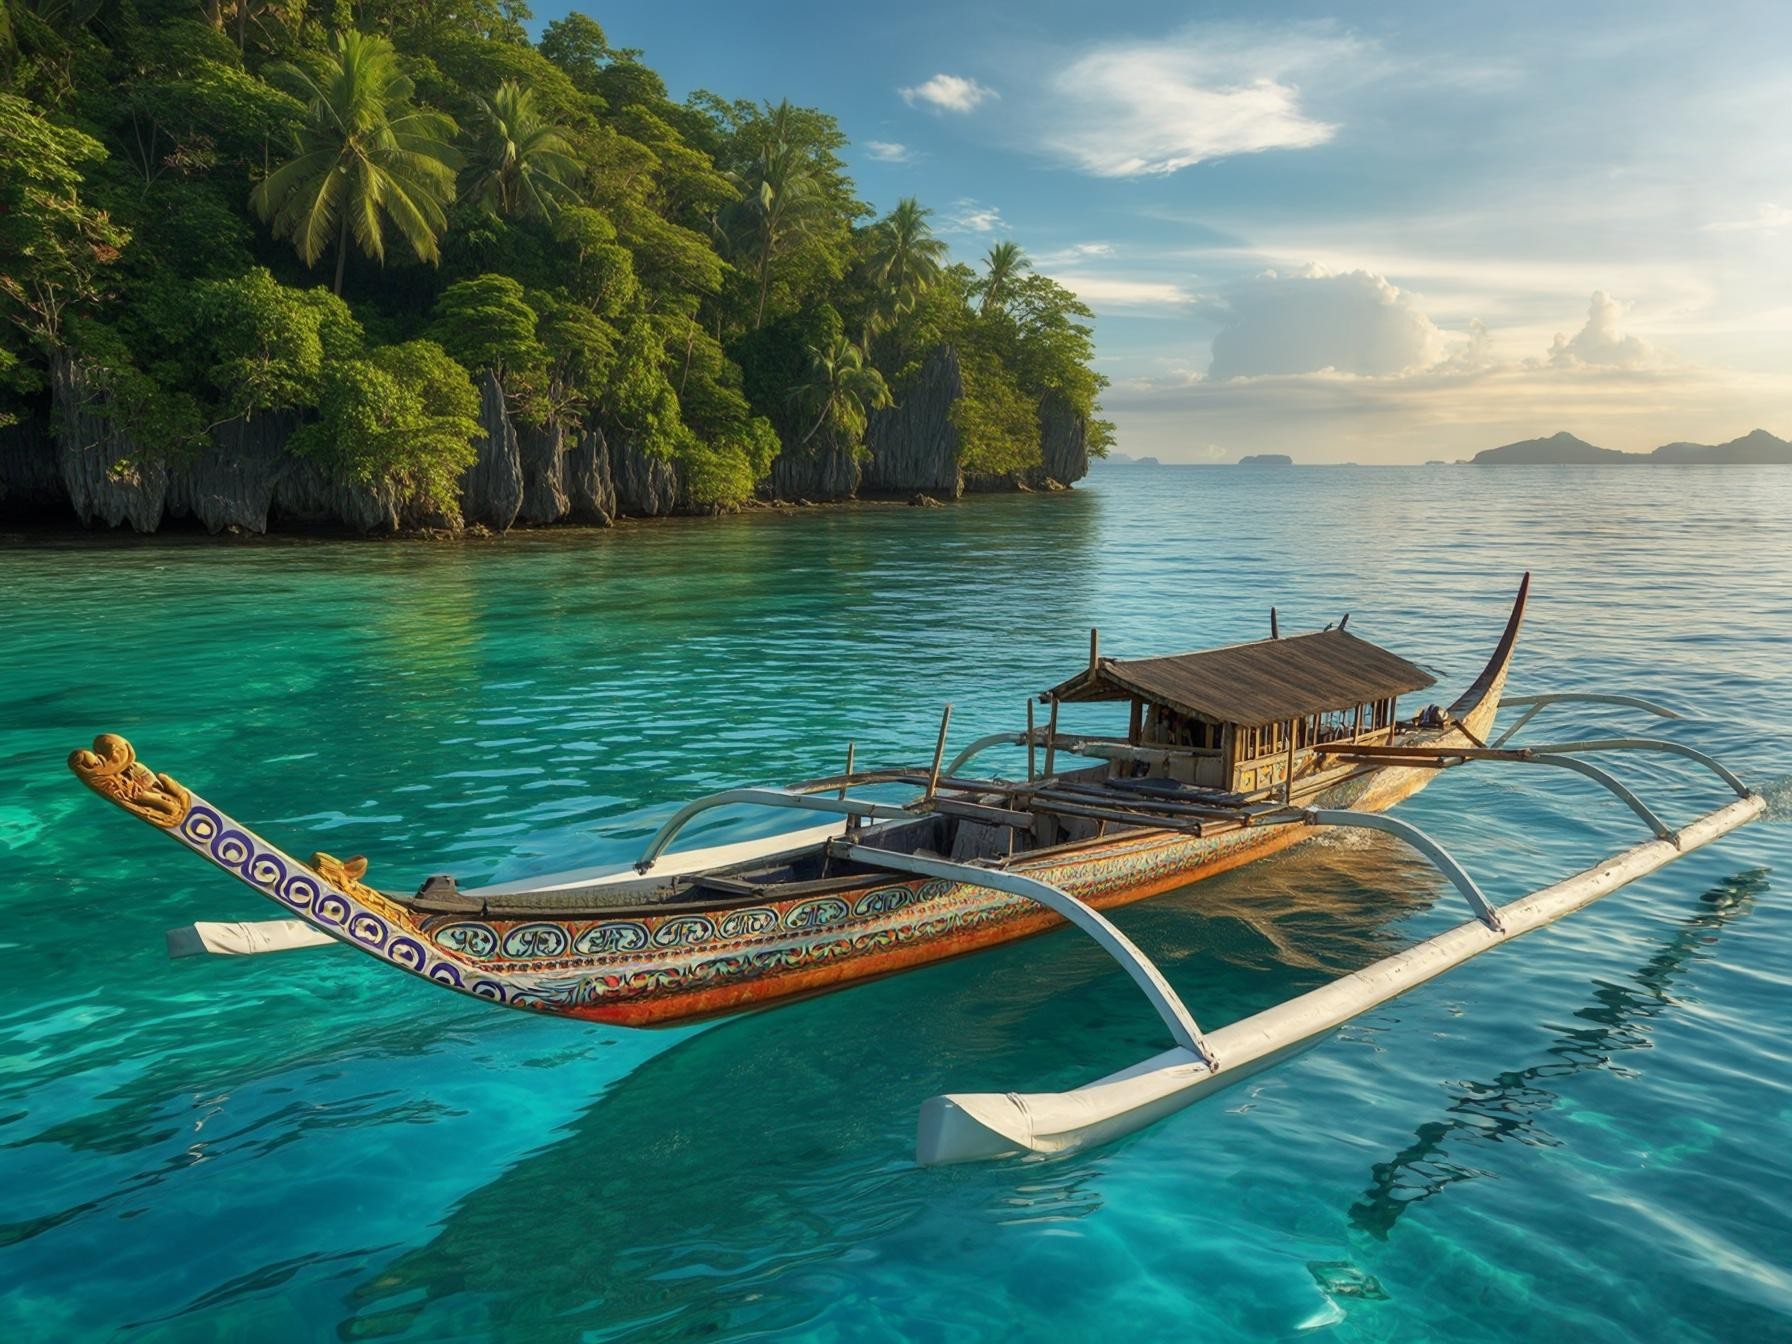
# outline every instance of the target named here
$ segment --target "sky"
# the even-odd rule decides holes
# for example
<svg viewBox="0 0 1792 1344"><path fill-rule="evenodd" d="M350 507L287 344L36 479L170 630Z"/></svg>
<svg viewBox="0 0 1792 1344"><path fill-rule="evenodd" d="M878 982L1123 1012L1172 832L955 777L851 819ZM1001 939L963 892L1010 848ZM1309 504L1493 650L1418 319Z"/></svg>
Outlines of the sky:
<svg viewBox="0 0 1792 1344"><path fill-rule="evenodd" d="M902 3L537 3L537 23L578 7L602 23L613 45L639 47L678 98L692 90L817 106L835 115L853 142L846 155L864 198L881 213L913 194L958 258L975 263L995 241L1011 239L1094 310L1098 360L1120 452L1194 463L1278 451L1308 462L1452 460L1507 441L1569 430L1600 446L1639 451L1670 441L1724 442L1758 426L1792 439L1792 11L1786 4L1703 3L1297 4Z"/></svg>

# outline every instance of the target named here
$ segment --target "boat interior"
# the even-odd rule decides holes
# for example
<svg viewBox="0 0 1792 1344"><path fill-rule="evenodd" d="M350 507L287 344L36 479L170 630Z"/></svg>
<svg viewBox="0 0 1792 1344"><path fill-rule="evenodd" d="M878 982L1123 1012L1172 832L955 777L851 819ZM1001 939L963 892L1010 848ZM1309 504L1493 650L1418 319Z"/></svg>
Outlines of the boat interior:
<svg viewBox="0 0 1792 1344"><path fill-rule="evenodd" d="M433 878L407 902L422 913L477 913L492 917L714 911L862 888L879 880L913 880L861 856L864 849L1001 868L1136 834L1167 831L1199 836L1299 819L1297 806L1356 773L1377 768L1338 750L1386 747L1421 730L1447 727L1448 715L1434 706L1406 721L1397 714L1399 696L1434 684L1428 672L1339 628L1201 652L1138 660L1103 659L1093 633L1088 668L1038 696L1049 720L1022 733L983 737L945 763L946 715L931 768L854 771L774 789L729 791L688 805L663 827L639 862L463 891L448 877ZM800 808L841 818L832 827L691 853L661 854L687 822L704 811L742 803ZM1095 737L1058 732L1060 705L1104 701L1129 704L1126 736ZM1026 776L1017 780L967 776L962 769L978 751L1005 744L1027 747ZM906 786L918 792L904 803L885 803L852 796L870 786Z"/></svg>

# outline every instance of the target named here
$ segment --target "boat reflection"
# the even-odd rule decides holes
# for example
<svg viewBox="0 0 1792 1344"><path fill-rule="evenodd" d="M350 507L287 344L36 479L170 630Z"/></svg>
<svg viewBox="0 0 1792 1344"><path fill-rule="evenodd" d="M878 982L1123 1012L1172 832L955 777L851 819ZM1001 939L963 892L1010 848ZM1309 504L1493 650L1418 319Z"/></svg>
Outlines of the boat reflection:
<svg viewBox="0 0 1792 1344"><path fill-rule="evenodd" d="M1489 1175L1456 1150L1478 1143L1507 1141L1552 1146L1558 1143L1539 1122L1561 1099L1549 1083L1591 1070L1620 1067L1612 1057L1651 1045L1650 1022L1672 1005L1670 991L1675 981L1711 955L1710 944L1728 922L1747 913L1770 886L1767 868L1735 874L1699 897L1704 907L1685 921L1659 951L1631 975L1629 984L1597 983L1591 1003L1575 1012L1584 1025L1566 1029L1546 1051L1547 1059L1524 1069L1499 1073L1488 1081L1463 1084L1441 1118L1418 1126L1413 1142L1388 1161L1373 1165L1370 1186L1348 1212L1352 1225L1384 1241L1407 1210L1458 1183Z"/></svg>
<svg viewBox="0 0 1792 1344"><path fill-rule="evenodd" d="M1026 1080L1062 1088L1160 1046L1161 1025L1100 950L1068 935L1010 947L711 1028L646 1061L569 1121L559 1137L461 1198L427 1244L393 1259L353 1289L344 1337L373 1338L454 1323L454 1333L513 1332L533 1325L558 1336L589 1328L608 1338L798 1330L847 1263L867 1246L954 1229L968 1255L1000 1225L1078 1220L1101 1208L1101 1167L1093 1162L1008 1164L930 1174L913 1166L914 1121L919 1100L950 1088ZM1436 881L1407 872L1314 846L1121 913L1127 928L1217 1022L1237 1017L1383 955L1391 918L1436 894ZM1290 928L1266 931L1265 901ZM1276 897L1283 890L1306 892L1301 907ZM954 1247L931 1245L914 1255L952 1254ZM1280 946L1296 951L1298 966L1283 963Z"/></svg>

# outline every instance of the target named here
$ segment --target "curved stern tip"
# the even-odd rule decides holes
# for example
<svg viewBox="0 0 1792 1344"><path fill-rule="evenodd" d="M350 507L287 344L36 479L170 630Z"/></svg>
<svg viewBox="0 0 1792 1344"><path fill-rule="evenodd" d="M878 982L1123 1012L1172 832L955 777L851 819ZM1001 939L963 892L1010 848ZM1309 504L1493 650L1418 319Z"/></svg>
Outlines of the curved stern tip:
<svg viewBox="0 0 1792 1344"><path fill-rule="evenodd" d="M1497 708L1522 625L1531 582L1531 573L1527 570L1523 575L1506 625L1500 640L1484 669L1464 693L1449 706L1449 714L1455 719L1467 721L1483 712L1489 720Z"/></svg>

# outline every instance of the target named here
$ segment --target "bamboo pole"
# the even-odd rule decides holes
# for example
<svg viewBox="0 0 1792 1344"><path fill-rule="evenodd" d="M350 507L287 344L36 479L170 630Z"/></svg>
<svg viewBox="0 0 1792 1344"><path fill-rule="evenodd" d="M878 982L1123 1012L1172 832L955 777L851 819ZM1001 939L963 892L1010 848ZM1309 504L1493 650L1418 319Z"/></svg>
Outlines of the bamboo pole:
<svg viewBox="0 0 1792 1344"><path fill-rule="evenodd" d="M948 702L944 707L936 745L936 749L930 769L925 797L929 800L933 799L937 791L952 710L952 705Z"/></svg>
<svg viewBox="0 0 1792 1344"><path fill-rule="evenodd" d="M1057 732L1059 702L1054 695L1051 701L1048 723L1044 765L1044 774L1048 778L1053 775L1055 756L1055 743Z"/></svg>
<svg viewBox="0 0 1792 1344"><path fill-rule="evenodd" d="M1036 745L1035 740L1035 724L1034 701L1030 695L1027 702L1026 724L1027 746L1027 779L1030 783L1036 777L1035 762Z"/></svg>
<svg viewBox="0 0 1792 1344"><path fill-rule="evenodd" d="M1296 726L1297 720L1291 719L1288 725L1288 744L1283 795L1284 804L1290 803L1295 769L1295 756Z"/></svg>

